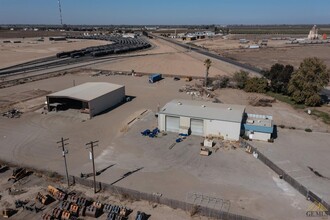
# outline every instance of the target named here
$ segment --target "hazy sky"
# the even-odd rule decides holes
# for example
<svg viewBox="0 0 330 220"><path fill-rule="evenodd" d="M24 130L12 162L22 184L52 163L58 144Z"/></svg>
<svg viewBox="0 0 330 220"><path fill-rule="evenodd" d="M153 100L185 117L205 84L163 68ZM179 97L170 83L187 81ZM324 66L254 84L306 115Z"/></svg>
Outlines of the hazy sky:
<svg viewBox="0 0 330 220"><path fill-rule="evenodd" d="M315 24L330 24L330 0L61 0L63 17L63 23L68 24ZM0 0L0 24L60 24L58 5L58 0Z"/></svg>

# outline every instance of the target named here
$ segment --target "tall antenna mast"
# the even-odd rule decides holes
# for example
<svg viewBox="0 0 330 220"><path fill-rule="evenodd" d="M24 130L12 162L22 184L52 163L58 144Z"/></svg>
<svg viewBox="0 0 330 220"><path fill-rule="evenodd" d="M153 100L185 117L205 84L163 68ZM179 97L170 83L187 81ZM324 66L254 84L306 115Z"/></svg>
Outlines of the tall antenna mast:
<svg viewBox="0 0 330 220"><path fill-rule="evenodd" d="M62 26L63 26L62 17L61 3L60 0L58 0L59 9L60 15L60 21Z"/></svg>

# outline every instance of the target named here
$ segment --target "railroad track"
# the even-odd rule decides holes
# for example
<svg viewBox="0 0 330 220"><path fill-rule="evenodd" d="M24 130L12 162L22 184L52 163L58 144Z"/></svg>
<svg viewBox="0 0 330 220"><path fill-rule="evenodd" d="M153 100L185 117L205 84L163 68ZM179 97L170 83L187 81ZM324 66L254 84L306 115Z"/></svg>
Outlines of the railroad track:
<svg viewBox="0 0 330 220"><path fill-rule="evenodd" d="M73 36L69 36L66 38L75 39L84 39L103 40L113 42L106 45L99 46L89 47L83 49L64 52L59 53L55 56L43 58L36 60L19 64L13 66L0 69L0 76L9 75L25 74L34 71L58 67L62 65L69 65L84 62L88 62L98 58L107 56L112 55L116 55L124 53L148 49L153 47L144 37L138 38L129 38L119 37L110 35L108 36L79 36L77 37Z"/></svg>
<svg viewBox="0 0 330 220"><path fill-rule="evenodd" d="M89 57L84 57L84 59L77 58L75 62L71 63L72 59L69 59L64 62L51 65L43 65L41 61L38 69L33 68L24 72L17 72L9 74L4 77L2 77L2 81L0 81L0 89L5 87L19 84L31 81L35 81L37 79L43 79L48 77L46 76L56 75L57 73L60 74L66 71L77 69L93 65L104 63L111 61L129 58L145 56L152 56L157 55L170 54L174 52L167 52L165 53L139 54L132 54L126 55L101 57L97 58Z"/></svg>

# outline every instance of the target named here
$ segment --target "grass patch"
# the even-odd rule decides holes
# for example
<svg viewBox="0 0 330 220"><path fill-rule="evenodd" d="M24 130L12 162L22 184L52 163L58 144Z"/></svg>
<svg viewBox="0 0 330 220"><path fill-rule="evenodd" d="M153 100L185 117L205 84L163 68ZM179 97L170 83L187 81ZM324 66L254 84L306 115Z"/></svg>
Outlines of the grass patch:
<svg viewBox="0 0 330 220"><path fill-rule="evenodd" d="M316 117L321 118L324 123L329 124L330 124L330 115L328 113L314 109L314 110L311 111L311 115L318 116Z"/></svg>
<svg viewBox="0 0 330 220"><path fill-rule="evenodd" d="M270 96L282 102L284 102L288 104L297 109L304 109L305 107L305 105L303 104L297 104L288 96L272 92L268 91L266 94L269 96Z"/></svg>

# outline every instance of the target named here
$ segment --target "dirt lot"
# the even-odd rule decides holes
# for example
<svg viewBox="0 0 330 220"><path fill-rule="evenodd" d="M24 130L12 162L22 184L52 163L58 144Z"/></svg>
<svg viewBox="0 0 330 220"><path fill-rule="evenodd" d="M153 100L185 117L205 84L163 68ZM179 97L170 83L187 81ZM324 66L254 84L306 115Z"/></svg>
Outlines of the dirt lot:
<svg viewBox="0 0 330 220"><path fill-rule="evenodd" d="M52 42L45 38L43 42L41 41L36 41L40 38L12 38L8 39L0 39L0 68L6 67L25 62L31 61L36 59L41 58L52 56L59 52L72 50L84 48L91 46L95 46L108 44L110 43L105 41L91 40L72 40ZM7 40L12 41L17 40L23 43L2 43Z"/></svg>
<svg viewBox="0 0 330 220"><path fill-rule="evenodd" d="M38 30L40 31L26 30L27 31L21 30L0 30L0 39L15 38L26 38L43 37L47 37L60 36L68 34L79 34L79 32L61 31L57 30L47 31Z"/></svg>
<svg viewBox="0 0 330 220"><path fill-rule="evenodd" d="M166 78L155 84L149 84L146 77L118 76L109 76L91 77L89 73L80 73L19 85L1 90L1 95L5 97L37 89L49 91L58 91L72 86L74 80L77 85L84 82L93 81L111 82L126 85L126 95L136 96L133 100L120 106L112 111L89 120L83 119L75 112L70 111L64 112L43 114L39 111L27 112L17 119L0 118L0 134L1 153L0 158L9 161L49 169L63 173L63 159L56 143L61 137L70 137L69 144L68 165L70 174L91 173L91 167L85 144L92 140L99 140L99 146L95 149L96 157L96 169L100 170L111 165L114 165L96 179L109 183L151 193L158 192L167 197L185 201L190 193L195 192L220 198L230 202L230 211L236 213L262 219L305 219L305 211L309 205L305 198L287 184L279 179L272 171L251 155L246 153L239 148L223 147L206 158L199 155L199 145L201 138L192 136L170 150L169 146L175 141L176 135L170 134L156 139L152 139L141 136L140 132L147 128L152 128L156 126L156 120L154 114L158 107L175 98L191 99L190 95L177 91L186 83L181 80L176 82L171 78ZM230 103L232 99L243 100L241 94L233 92L224 93L220 90L222 101ZM43 100L39 98L24 102L29 109L34 105L42 104ZM295 113L293 109L290 114L301 117L300 113ZM129 171L130 175L126 178L121 177ZM127 127L127 123L134 119L134 123ZM255 109L263 112L261 107ZM299 121L293 118L292 122Z"/></svg>
<svg viewBox="0 0 330 220"><path fill-rule="evenodd" d="M207 48L220 54L238 61L245 63L264 69L270 68L273 64L278 63L289 64L294 66L297 68L303 59L309 57L317 57L323 60L327 66L330 66L330 59L328 55L330 52L330 44L316 45L292 45L284 44L288 41L282 40L270 40L271 36L266 37L269 39L267 47L259 49L246 49L240 48L248 45L252 45L260 42L260 38L256 39L253 35L251 36L245 35L247 36L241 37L250 40L250 44L239 44L239 40L233 36L228 39L224 39L220 38L203 40L194 42L194 44Z"/></svg>
<svg viewBox="0 0 330 220"><path fill-rule="evenodd" d="M95 68L100 69L108 70L129 71L134 70L138 72L157 73L176 75L181 75L198 76L203 77L205 73L205 67L203 64L204 60L208 58L195 52L189 51L160 39L154 39L150 42L156 47L154 49L138 53L141 54L153 54L153 56L134 57L123 60L113 61L108 63L104 63L99 65L95 65ZM211 59L213 62L209 72L210 76L223 75L230 75L239 70L239 68L230 64L217 60Z"/></svg>
<svg viewBox="0 0 330 220"><path fill-rule="evenodd" d="M171 218L172 219L190 219L203 220L208 218L195 215L194 217L190 217L190 213L185 212L179 209L173 209L163 205L155 204L145 201L136 201L129 199L125 199L123 196L110 194L109 192L103 191L97 194L93 194L93 189L76 184L68 189L66 185L53 178L49 178L48 175L37 173L31 175L13 184L7 182L7 180L11 174L12 170L9 170L3 173L0 173L0 208L1 212L5 208L11 208L19 211L9 219L25 219L36 220L41 219L41 216L45 213L50 213L52 209L59 206L60 201L55 201L48 205L44 206L42 211L37 213L25 210L22 208L15 209L15 200L30 201L34 201L38 191L45 195L48 193L47 186L50 185L57 187L66 191L70 194L75 194L78 196L82 196L90 200L102 202L104 204L111 204L126 207L132 211L128 217L129 220L133 218L134 220L138 210L144 212L148 215L150 215L150 219L159 219L159 220ZM107 214L105 213L97 219L105 220ZM96 219L89 217L82 217L87 220ZM8 188L10 188L13 195L9 193ZM6 219L0 216L0 219Z"/></svg>

